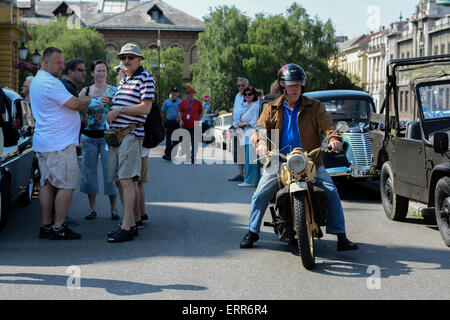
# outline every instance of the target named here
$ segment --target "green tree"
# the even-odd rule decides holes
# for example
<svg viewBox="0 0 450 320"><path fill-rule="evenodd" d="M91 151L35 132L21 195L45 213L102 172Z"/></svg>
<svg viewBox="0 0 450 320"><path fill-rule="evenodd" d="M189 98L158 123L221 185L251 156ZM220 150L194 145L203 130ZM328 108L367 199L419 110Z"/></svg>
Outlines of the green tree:
<svg viewBox="0 0 450 320"><path fill-rule="evenodd" d="M74 58L81 58L85 60L87 69L86 85L92 83L92 78L90 74L90 65L93 61L106 58L103 35L96 31L83 27L74 27L68 19L64 17L58 17L47 24L27 25L27 33L30 40L27 45L30 53L37 49L42 54L46 47L55 46L63 51L65 61Z"/></svg>
<svg viewBox="0 0 450 320"><path fill-rule="evenodd" d="M204 18L204 32L200 34L196 44L198 49L198 62L192 66L193 78L193 86L196 90L198 95L202 96L206 95L210 96L211 111L215 112L222 109L231 110L233 105L234 98L237 92L236 84L238 76L246 76L244 71L242 62L244 57L243 45L246 41L246 36L250 19L238 10L236 7L221 6L211 11L209 15Z"/></svg>
<svg viewBox="0 0 450 320"><path fill-rule="evenodd" d="M172 47L165 50L161 50L160 62L163 66L160 70L160 78L158 83L158 49L147 49L142 52L145 58L142 62L144 68L152 72L156 83L157 88L156 91L158 91L158 87L161 95L159 102L161 106L163 101L169 98L170 90L171 87L176 87L180 93L185 91L185 85L182 80L183 74L184 55L181 48L176 47Z"/></svg>
<svg viewBox="0 0 450 320"><path fill-rule="evenodd" d="M311 18L303 7L295 3L282 15L270 15L258 14L251 24L248 31L248 41L245 46L248 58L244 59L244 67L251 76L251 83L267 92L272 82L276 79L278 70L287 63L295 63L303 67L307 75L307 89L312 90L327 89L330 73L327 60L336 53L337 49L334 40L334 29L330 20L323 22L317 18Z"/></svg>

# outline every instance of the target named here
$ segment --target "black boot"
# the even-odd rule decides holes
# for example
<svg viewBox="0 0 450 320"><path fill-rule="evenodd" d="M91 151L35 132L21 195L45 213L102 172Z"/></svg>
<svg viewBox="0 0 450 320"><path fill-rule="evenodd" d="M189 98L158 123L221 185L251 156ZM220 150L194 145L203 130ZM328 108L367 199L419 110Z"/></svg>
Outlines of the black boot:
<svg viewBox="0 0 450 320"><path fill-rule="evenodd" d="M359 249L358 245L355 244L348 240L344 232L340 234L337 234L338 239L337 248L338 251L348 251L357 250Z"/></svg>
<svg viewBox="0 0 450 320"><path fill-rule="evenodd" d="M259 240L259 237L257 233L252 233L254 232L249 231L246 235L241 242L240 247L241 248L251 248L253 247L253 243Z"/></svg>

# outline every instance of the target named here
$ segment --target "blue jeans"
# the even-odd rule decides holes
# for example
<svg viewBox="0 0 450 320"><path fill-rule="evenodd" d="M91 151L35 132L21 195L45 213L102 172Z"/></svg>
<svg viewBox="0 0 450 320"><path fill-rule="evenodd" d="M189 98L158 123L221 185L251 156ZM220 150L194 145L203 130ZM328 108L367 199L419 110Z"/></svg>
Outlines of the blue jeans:
<svg viewBox="0 0 450 320"><path fill-rule="evenodd" d="M117 195L117 189L114 183L108 181L108 151L105 150L106 142L104 138L91 138L83 134L82 134L80 139L81 141L82 161L81 170L81 179L80 192L87 194L96 194L99 192L98 171L97 173L99 154L101 159L102 165L104 189L104 195Z"/></svg>
<svg viewBox="0 0 450 320"><path fill-rule="evenodd" d="M249 230L254 233L259 233L263 217L271 199L274 197L279 190L278 179L277 174L269 174L265 171L262 176L255 192L252 198L250 213L250 219ZM317 169L317 175L316 180L317 184L322 185L327 192L329 203L330 204L326 214L326 233L332 234L345 233L345 220L340 198L336 188L331 178L325 168L322 166Z"/></svg>

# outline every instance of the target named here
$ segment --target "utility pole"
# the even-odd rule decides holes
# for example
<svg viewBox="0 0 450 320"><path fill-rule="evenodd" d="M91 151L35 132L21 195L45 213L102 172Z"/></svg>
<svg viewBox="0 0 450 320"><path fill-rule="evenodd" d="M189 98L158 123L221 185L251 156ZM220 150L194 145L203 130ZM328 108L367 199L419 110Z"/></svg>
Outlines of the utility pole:
<svg viewBox="0 0 450 320"><path fill-rule="evenodd" d="M160 29L158 29L158 40L157 44L158 48L158 60L157 79L157 102L160 103L160 75L161 63L160 58L161 46L160 33Z"/></svg>

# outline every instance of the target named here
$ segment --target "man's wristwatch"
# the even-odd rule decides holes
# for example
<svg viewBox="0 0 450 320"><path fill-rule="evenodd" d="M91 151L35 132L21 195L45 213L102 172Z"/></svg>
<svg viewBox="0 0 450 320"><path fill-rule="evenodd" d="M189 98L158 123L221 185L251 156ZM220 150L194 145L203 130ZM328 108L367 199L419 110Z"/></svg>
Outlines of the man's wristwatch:
<svg viewBox="0 0 450 320"><path fill-rule="evenodd" d="M120 113L124 113L125 112L125 108L126 107L122 106L119 108L120 112Z"/></svg>

